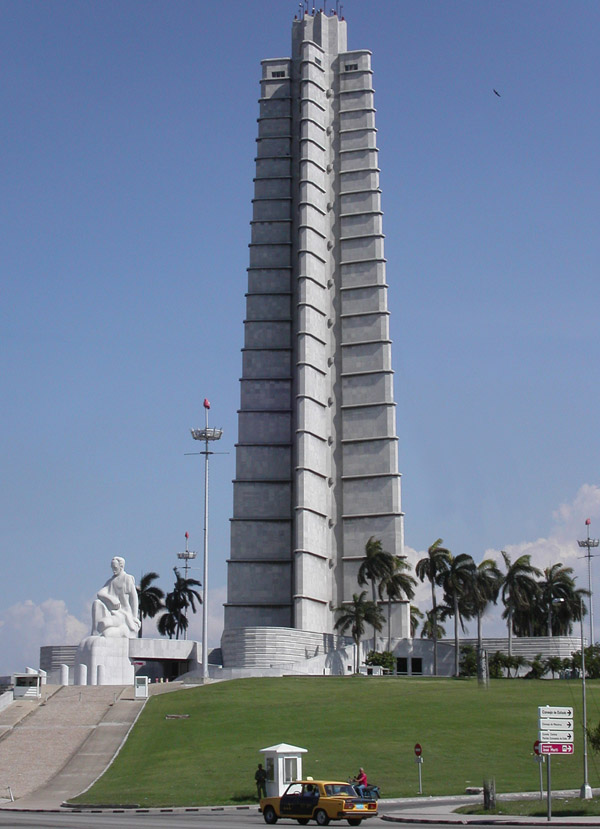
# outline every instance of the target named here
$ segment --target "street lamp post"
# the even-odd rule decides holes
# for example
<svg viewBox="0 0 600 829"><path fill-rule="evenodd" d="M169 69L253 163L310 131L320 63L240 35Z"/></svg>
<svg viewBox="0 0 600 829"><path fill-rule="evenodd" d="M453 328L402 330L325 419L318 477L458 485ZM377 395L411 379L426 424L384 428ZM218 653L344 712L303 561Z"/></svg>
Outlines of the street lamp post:
<svg viewBox="0 0 600 829"><path fill-rule="evenodd" d="M205 448L199 453L205 456L204 530L203 590L202 661L202 675L204 681L209 677L208 667L208 511L209 479L209 456L214 453L209 449L209 443L221 439L223 429L209 428L208 421L208 412L211 403L206 398L203 403L205 411L205 429L190 429L191 433L194 440L200 440L205 442Z"/></svg>
<svg viewBox="0 0 600 829"><path fill-rule="evenodd" d="M190 551L188 548L188 543L189 535L187 531L185 532L186 546L185 551L177 554L178 560L184 560L185 562L184 569L186 582L188 577L188 572L191 566L190 567L189 561L195 559L197 555L195 551ZM187 625L184 631L184 639L187 639ZM186 620L187 618L187 606L185 612Z"/></svg>
<svg viewBox="0 0 600 829"><path fill-rule="evenodd" d="M586 688L585 655L583 627L584 606L583 597L580 597L580 620L581 646L582 694L582 709L583 731L583 783L580 790L580 798L587 800L592 799L592 789L588 782L587 732L587 721Z"/></svg>
<svg viewBox="0 0 600 829"><path fill-rule="evenodd" d="M590 628L590 646L594 645L595 639L594 635L593 612L593 595L592 588L591 561L592 555L590 550L599 546L599 539L590 538L590 531L591 519L587 518L585 522L587 529L587 539L583 540L578 540L579 547L587 549L586 557L588 562L588 582L589 604Z"/></svg>

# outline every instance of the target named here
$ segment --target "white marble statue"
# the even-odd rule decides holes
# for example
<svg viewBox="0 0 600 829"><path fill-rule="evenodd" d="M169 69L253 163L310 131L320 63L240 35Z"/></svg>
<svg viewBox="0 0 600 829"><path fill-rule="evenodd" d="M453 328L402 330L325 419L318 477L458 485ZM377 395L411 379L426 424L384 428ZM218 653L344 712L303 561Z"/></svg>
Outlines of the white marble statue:
<svg viewBox="0 0 600 829"><path fill-rule="evenodd" d="M137 636L140 625L138 614L138 597L134 577L125 572L125 559L116 555L111 562L113 575L99 591L92 605L92 636L100 636L114 638L133 638Z"/></svg>

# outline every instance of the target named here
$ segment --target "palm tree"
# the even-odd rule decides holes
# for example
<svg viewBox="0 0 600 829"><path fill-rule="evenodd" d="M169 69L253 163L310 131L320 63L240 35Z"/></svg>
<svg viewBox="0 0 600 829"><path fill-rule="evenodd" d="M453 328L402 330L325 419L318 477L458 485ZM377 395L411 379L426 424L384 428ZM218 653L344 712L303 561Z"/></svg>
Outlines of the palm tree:
<svg viewBox="0 0 600 829"><path fill-rule="evenodd" d="M421 633L421 638L433 640L436 639L444 638L446 633L445 629L438 617L437 624L435 621L436 616L440 616L438 607L435 612L432 610L427 611L425 615L425 621L422 626Z"/></svg>
<svg viewBox="0 0 600 829"><path fill-rule="evenodd" d="M433 651L433 674L437 677L437 654L438 628L439 621L437 611L437 607L435 589L435 585L439 584L443 573L448 567L451 554L450 551L442 546L443 540L439 537L428 549L427 556L420 560L417 564L415 570L417 576L422 583L425 579L430 580L432 595L432 611L433 617L438 623L432 626Z"/></svg>
<svg viewBox="0 0 600 829"><path fill-rule="evenodd" d="M575 587L575 581L572 575L573 568L564 566L561 561L544 569L543 577L540 583L540 597L547 621L546 628L548 637L553 637L553 631L559 635L567 635L572 632L572 621L580 619L581 603L581 593L587 593L587 591L577 591Z"/></svg>
<svg viewBox="0 0 600 829"><path fill-rule="evenodd" d="M391 601L400 599L404 596L407 600L411 600L414 596L414 588L417 583L413 576L408 573L413 568L405 559L394 555L393 560L394 572L385 575L380 582L378 588L379 598L384 601L384 594L387 598L388 617L387 621L388 625L388 635L387 650L391 652Z"/></svg>
<svg viewBox="0 0 600 829"><path fill-rule="evenodd" d="M471 556L467 554L460 554L456 556L450 555L449 566L441 575L441 585L444 591L444 597L454 621L454 639L455 643L454 666L454 675L459 677L459 623L462 627L461 610L461 603L465 597L469 596L472 584L474 580L475 565ZM463 603L463 615L468 618L469 608L467 604Z"/></svg>
<svg viewBox="0 0 600 829"><path fill-rule="evenodd" d="M532 565L529 554L522 555L513 563L507 552L501 551L507 571L503 574L502 581L501 595L505 608L501 618L507 619L508 635L508 656L512 658L512 645L513 619L515 612L530 612L535 606L539 593L539 588L535 579L541 575L541 571Z"/></svg>
<svg viewBox="0 0 600 829"><path fill-rule="evenodd" d="M489 604L496 603L502 582L502 574L493 559L484 559L476 567L474 572L470 598L473 608L473 614L477 619L477 646L480 651L482 647L482 618Z"/></svg>
<svg viewBox="0 0 600 829"><path fill-rule="evenodd" d="M187 630L187 610L190 606L193 614L196 612L195 600L197 600L198 604L202 604L202 598L199 592L194 588L202 585L198 580L181 576L178 568L174 566L175 582L173 592L175 606L181 610L186 620L185 626L179 623L176 638L178 638L180 632Z"/></svg>
<svg viewBox="0 0 600 829"><path fill-rule="evenodd" d="M413 639L421 622L424 617L423 613L420 609L413 605L410 605L410 635Z"/></svg>
<svg viewBox="0 0 600 829"><path fill-rule="evenodd" d="M358 571L358 582L359 586L366 586L370 581L372 590L372 600L376 605L376 583L393 575L395 567L394 561L395 557L390 553L383 549L381 540L375 539L372 535L368 540L365 546L365 557L362 561ZM375 627L373 629L373 649L377 651L376 632Z"/></svg>
<svg viewBox="0 0 600 829"><path fill-rule="evenodd" d="M163 601L164 597L164 593L162 589L151 584L159 577L157 573L151 571L142 575L139 586L136 586L138 597L138 601L140 624L138 636L142 638L142 629L143 619L147 617L153 618L164 606Z"/></svg>
<svg viewBox="0 0 600 829"><path fill-rule="evenodd" d="M376 603L365 599L366 591L362 591L360 595L354 594L350 604L337 607L336 612L341 614L337 620L334 627L343 635L347 629L351 628L351 635L356 647L355 668L355 673L358 673L360 643L365 631L365 623L373 626L374 630L380 631L383 626L383 615Z"/></svg>
<svg viewBox="0 0 600 829"><path fill-rule="evenodd" d="M482 652L482 617L490 603L496 603L502 581L502 574L493 559L484 559L476 567L471 588L471 594L468 600L472 604L473 612L477 619L477 667L479 680L483 681Z"/></svg>
<svg viewBox="0 0 600 829"><path fill-rule="evenodd" d="M510 669L511 667L515 669L515 679L518 675L519 669L528 665L526 658L521 654L508 657L507 665L509 666L509 677L510 675Z"/></svg>
<svg viewBox="0 0 600 829"><path fill-rule="evenodd" d="M158 620L157 628L160 635L168 635L171 640L174 635L178 638L180 630L187 630L187 619L181 608L177 605L174 592L169 592L165 599L165 611Z"/></svg>
<svg viewBox="0 0 600 829"><path fill-rule="evenodd" d="M182 577L178 569L174 566L175 580L173 591L167 594L165 601L166 612L161 617L158 623L158 628L160 635L168 635L171 639L174 633L177 640L180 634L186 632L188 627L187 608L191 606L192 612L196 612L195 599L201 605L202 599L195 587L202 585L197 579Z"/></svg>
<svg viewBox="0 0 600 829"><path fill-rule="evenodd" d="M544 661L544 667L546 672L550 670L553 680L555 677L555 673L559 673L563 667L563 661L560 657L556 656L548 656Z"/></svg>

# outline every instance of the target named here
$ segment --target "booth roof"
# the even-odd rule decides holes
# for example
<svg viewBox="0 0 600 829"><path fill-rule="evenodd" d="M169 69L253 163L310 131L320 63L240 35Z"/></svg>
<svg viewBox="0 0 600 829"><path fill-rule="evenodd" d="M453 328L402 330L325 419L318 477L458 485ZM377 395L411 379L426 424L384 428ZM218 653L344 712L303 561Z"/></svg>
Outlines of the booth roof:
<svg viewBox="0 0 600 829"><path fill-rule="evenodd" d="M305 753L308 751L307 749L295 746L285 743L282 743L261 749L260 748L260 753L270 752L279 753Z"/></svg>

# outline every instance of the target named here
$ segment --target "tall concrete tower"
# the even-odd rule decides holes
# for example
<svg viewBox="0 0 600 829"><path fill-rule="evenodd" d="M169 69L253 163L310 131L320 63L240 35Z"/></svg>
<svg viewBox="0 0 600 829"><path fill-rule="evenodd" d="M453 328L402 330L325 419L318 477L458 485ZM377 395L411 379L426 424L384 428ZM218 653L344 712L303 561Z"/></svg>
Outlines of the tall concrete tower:
<svg viewBox="0 0 600 829"><path fill-rule="evenodd" d="M222 648L225 665L265 665L333 647L335 608L358 592L357 573L368 539L374 535L390 553L403 554L403 525L394 402L371 56L368 50L347 51L346 21L319 11L292 23L292 58L263 60L245 326L228 587Z"/></svg>

